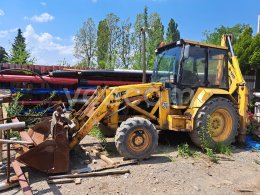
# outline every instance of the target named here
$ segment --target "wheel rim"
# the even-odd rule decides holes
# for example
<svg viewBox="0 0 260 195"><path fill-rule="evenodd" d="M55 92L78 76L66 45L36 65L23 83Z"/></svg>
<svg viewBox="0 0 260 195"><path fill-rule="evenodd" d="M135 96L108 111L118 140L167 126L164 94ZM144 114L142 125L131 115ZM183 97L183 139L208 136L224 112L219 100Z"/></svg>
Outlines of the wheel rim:
<svg viewBox="0 0 260 195"><path fill-rule="evenodd" d="M146 129L137 129L133 131L129 134L128 141L128 148L132 151L136 153L140 153L146 150L150 146L151 142L151 136Z"/></svg>
<svg viewBox="0 0 260 195"><path fill-rule="evenodd" d="M219 142L226 140L232 132L233 122L231 114L225 109L217 109L217 110L213 112L210 118L210 122L209 126L211 136L214 141Z"/></svg>

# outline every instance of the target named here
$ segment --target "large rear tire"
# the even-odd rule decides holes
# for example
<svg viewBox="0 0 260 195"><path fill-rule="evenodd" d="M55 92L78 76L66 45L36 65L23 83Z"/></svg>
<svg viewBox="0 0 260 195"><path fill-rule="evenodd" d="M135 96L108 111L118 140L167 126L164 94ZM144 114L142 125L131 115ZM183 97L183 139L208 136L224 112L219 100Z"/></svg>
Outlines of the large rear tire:
<svg viewBox="0 0 260 195"><path fill-rule="evenodd" d="M202 147L206 145L208 147L215 148L218 143L225 144L223 145L228 145L235 142L235 138L238 134L239 122L239 116L234 104L229 100L225 98L221 97L213 98L204 104L199 110L196 116L195 121L195 128L190 134L191 139L196 146Z"/></svg>
<svg viewBox="0 0 260 195"><path fill-rule="evenodd" d="M146 159L150 157L150 156L154 151L158 145L158 135L157 131L152 123L146 119L139 117L133 117L135 118L130 118L123 122L117 130L115 138L115 141L116 147L121 156L122 156L128 159Z"/></svg>

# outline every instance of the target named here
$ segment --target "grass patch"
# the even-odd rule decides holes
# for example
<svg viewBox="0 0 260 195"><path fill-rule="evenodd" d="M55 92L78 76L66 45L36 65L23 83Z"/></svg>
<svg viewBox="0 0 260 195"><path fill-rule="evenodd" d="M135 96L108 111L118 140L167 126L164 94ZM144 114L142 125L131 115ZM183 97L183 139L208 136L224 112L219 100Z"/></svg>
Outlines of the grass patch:
<svg viewBox="0 0 260 195"><path fill-rule="evenodd" d="M205 131L203 128L200 132L200 136L202 149L208 157L210 160L211 161L215 163L218 163L218 160L215 150L214 151L211 147L210 149L210 144Z"/></svg>
<svg viewBox="0 0 260 195"><path fill-rule="evenodd" d="M232 153L232 149L230 145L226 145L221 143L217 143L215 150L216 153L221 154L228 155L229 157Z"/></svg>
<svg viewBox="0 0 260 195"><path fill-rule="evenodd" d="M259 165L260 165L260 160L254 160L254 162Z"/></svg>
<svg viewBox="0 0 260 195"><path fill-rule="evenodd" d="M100 140L102 146L105 147L107 146L107 142L106 139L98 127L97 128L96 126L92 128L89 134L94 137L95 137L99 140Z"/></svg>
<svg viewBox="0 0 260 195"><path fill-rule="evenodd" d="M216 154L213 149L209 148L205 148L206 154L210 160L211 161L215 163L218 163L218 159Z"/></svg>
<svg viewBox="0 0 260 195"><path fill-rule="evenodd" d="M11 129L10 134L10 138L16 137L19 141L21 139L20 135L18 131L12 131Z"/></svg>
<svg viewBox="0 0 260 195"><path fill-rule="evenodd" d="M199 156L199 153L197 151L191 150L188 144L186 143L184 144L178 145L177 150L178 150L178 154L179 156L187 158L188 157L192 157L194 158Z"/></svg>

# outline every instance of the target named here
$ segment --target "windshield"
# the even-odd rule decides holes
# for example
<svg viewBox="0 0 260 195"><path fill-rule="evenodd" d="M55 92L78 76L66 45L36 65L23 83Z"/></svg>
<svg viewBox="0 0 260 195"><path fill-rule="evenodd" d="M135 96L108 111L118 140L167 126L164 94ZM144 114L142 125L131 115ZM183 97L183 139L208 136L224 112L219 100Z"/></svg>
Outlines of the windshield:
<svg viewBox="0 0 260 195"><path fill-rule="evenodd" d="M179 62L181 55L181 53L182 47L176 47L164 51L158 54L157 55L154 68L152 79L153 82L172 82L174 77L174 74L177 74Z"/></svg>

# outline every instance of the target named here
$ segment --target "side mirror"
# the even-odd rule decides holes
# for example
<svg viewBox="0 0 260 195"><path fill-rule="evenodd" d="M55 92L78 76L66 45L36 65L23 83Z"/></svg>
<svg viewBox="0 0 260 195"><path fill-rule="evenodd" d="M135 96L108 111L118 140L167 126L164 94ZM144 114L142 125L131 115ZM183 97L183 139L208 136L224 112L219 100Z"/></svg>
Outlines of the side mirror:
<svg viewBox="0 0 260 195"><path fill-rule="evenodd" d="M184 59L188 59L189 58L190 46L191 45L185 45L184 50L184 57L183 55Z"/></svg>

